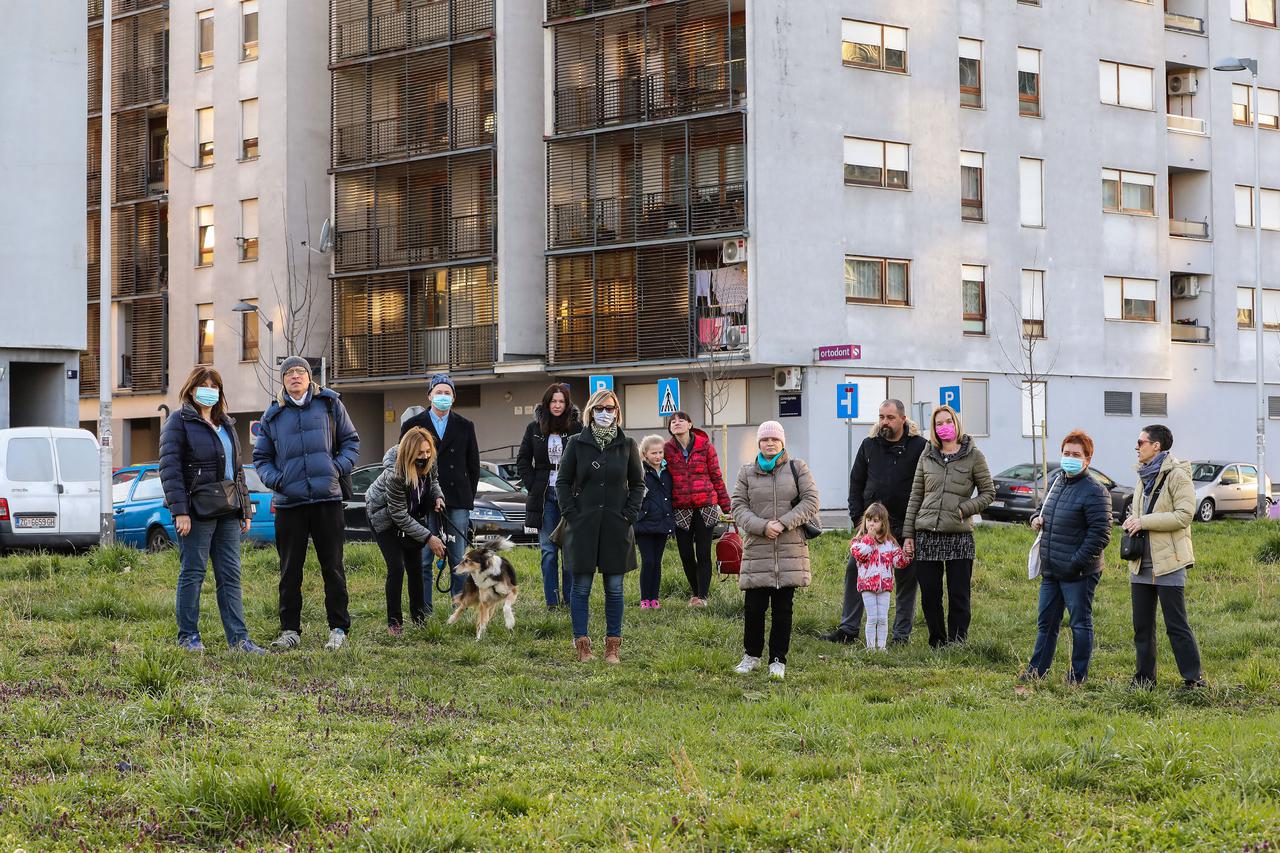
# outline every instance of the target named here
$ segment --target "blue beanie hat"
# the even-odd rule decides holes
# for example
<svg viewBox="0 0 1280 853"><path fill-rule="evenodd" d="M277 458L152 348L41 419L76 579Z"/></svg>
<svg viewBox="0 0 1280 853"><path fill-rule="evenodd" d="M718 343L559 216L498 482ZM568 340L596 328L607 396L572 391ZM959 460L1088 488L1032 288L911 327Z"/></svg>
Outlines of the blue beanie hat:
<svg viewBox="0 0 1280 853"><path fill-rule="evenodd" d="M456 398L456 387L447 373L438 373L431 376L428 381L428 392L432 391L437 385L444 384L448 386Z"/></svg>

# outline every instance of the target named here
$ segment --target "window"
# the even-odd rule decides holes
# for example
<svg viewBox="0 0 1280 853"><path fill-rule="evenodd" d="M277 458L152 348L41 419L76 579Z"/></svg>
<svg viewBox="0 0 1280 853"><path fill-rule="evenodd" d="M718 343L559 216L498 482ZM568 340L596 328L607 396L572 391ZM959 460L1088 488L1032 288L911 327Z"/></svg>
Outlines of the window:
<svg viewBox="0 0 1280 853"><path fill-rule="evenodd" d="M1264 330L1273 331L1280 330L1280 291L1265 289L1262 292L1261 304L1262 320Z"/></svg>
<svg viewBox="0 0 1280 853"><path fill-rule="evenodd" d="M703 424L728 425L744 425L748 423L748 379L721 379L716 381L706 380L702 383L703 397Z"/></svg>
<svg viewBox="0 0 1280 853"><path fill-rule="evenodd" d="M1102 169L1102 181L1104 201L1104 211L1114 213L1154 215L1155 175L1111 169Z"/></svg>
<svg viewBox="0 0 1280 853"><path fill-rule="evenodd" d="M662 419L658 414L658 392L656 383L648 384L628 384L622 387L622 399L624 418L624 428L628 430L646 430L662 427Z"/></svg>
<svg viewBox="0 0 1280 853"><path fill-rule="evenodd" d="M258 260L259 243L258 198L241 200L241 230L239 239L240 261L254 261Z"/></svg>
<svg viewBox="0 0 1280 853"><path fill-rule="evenodd" d="M1019 110L1021 115L1036 117L1041 116L1040 67L1040 50L1020 47L1017 52L1018 71Z"/></svg>
<svg viewBox="0 0 1280 853"><path fill-rule="evenodd" d="M1156 318L1156 280L1151 280L1108 276L1104 278L1104 307L1106 319L1155 322Z"/></svg>
<svg viewBox="0 0 1280 853"><path fill-rule="evenodd" d="M164 499L163 486L158 470L149 470L142 473L138 480L133 496L133 501L152 500Z"/></svg>
<svg viewBox="0 0 1280 853"><path fill-rule="evenodd" d="M1252 329L1254 322L1254 287L1237 287L1237 312L1236 316L1238 328L1245 329Z"/></svg>
<svg viewBox="0 0 1280 853"><path fill-rule="evenodd" d="M214 261L215 232L213 219L214 209L212 205L196 207L197 241L197 266L211 266Z"/></svg>
<svg viewBox="0 0 1280 853"><path fill-rule="evenodd" d="M214 14L212 9L198 12L197 17L197 71L213 67L214 53Z"/></svg>
<svg viewBox="0 0 1280 853"><path fill-rule="evenodd" d="M1038 437L1044 434L1044 428L1047 417L1047 390L1046 383L1041 381L1036 382L1022 381L1021 386L1022 408L1022 433L1024 437Z"/></svg>
<svg viewBox="0 0 1280 853"><path fill-rule="evenodd" d="M1280 230L1280 190L1264 188L1261 191L1261 228L1269 230ZM1236 185L1235 192L1236 226L1254 228L1254 210L1253 187Z"/></svg>
<svg viewBox="0 0 1280 853"><path fill-rule="evenodd" d="M844 141L844 180L847 185L855 185L901 189L909 189L909 145L869 139L846 137Z"/></svg>
<svg viewBox="0 0 1280 853"><path fill-rule="evenodd" d="M960 158L962 185L962 219L970 221L984 221L984 154L970 151L960 151Z"/></svg>
<svg viewBox="0 0 1280 853"><path fill-rule="evenodd" d="M1123 64L1104 60L1100 62L1100 95L1103 103L1146 110L1153 110L1153 72L1151 68Z"/></svg>
<svg viewBox="0 0 1280 853"><path fill-rule="evenodd" d="M241 319L241 361L257 362L260 358L259 317L257 311L239 311ZM243 301L256 307L257 299L247 299Z"/></svg>
<svg viewBox="0 0 1280 853"><path fill-rule="evenodd" d="M1259 87L1258 92L1258 114L1262 129L1280 129L1280 90L1269 89ZM1232 83L1233 107L1233 122L1238 125L1250 126L1251 122L1251 87L1246 84Z"/></svg>
<svg viewBox="0 0 1280 853"><path fill-rule="evenodd" d="M963 333L967 335L984 335L986 331L985 266L962 265L962 293Z"/></svg>
<svg viewBox="0 0 1280 853"><path fill-rule="evenodd" d="M1240 474L1241 483L1244 485L1255 485L1257 482L1257 467L1250 465L1241 465L1237 466Z"/></svg>
<svg viewBox="0 0 1280 853"><path fill-rule="evenodd" d="M214 163L214 113L212 107L197 109L197 138L198 142L197 161L197 166L202 167L209 166Z"/></svg>
<svg viewBox="0 0 1280 853"><path fill-rule="evenodd" d="M961 383L961 395L963 422L967 432L975 436L986 436L990 434L989 421L989 404L988 399L989 389L987 380L963 379Z"/></svg>
<svg viewBox="0 0 1280 853"><path fill-rule="evenodd" d="M1254 329L1254 287L1240 286L1237 290L1237 326L1241 329ZM1280 291L1264 289L1262 301L1263 321L1265 330L1280 330Z"/></svg>
<svg viewBox="0 0 1280 853"><path fill-rule="evenodd" d="M213 307L212 303L196 304L197 312L197 329L198 333L197 348L197 363L206 365L214 363L214 330Z"/></svg>
<svg viewBox="0 0 1280 853"><path fill-rule="evenodd" d="M983 107L982 88L982 41L973 39L959 38L959 49L960 103L962 107L979 108Z"/></svg>
<svg viewBox="0 0 1280 853"><path fill-rule="evenodd" d="M241 160L257 159L259 155L259 122L258 99L254 98L241 101L241 115L242 137Z"/></svg>
<svg viewBox="0 0 1280 853"><path fill-rule="evenodd" d="M1232 19L1249 23L1273 26L1277 26L1277 0L1231 0L1231 15Z"/></svg>
<svg viewBox="0 0 1280 853"><path fill-rule="evenodd" d="M909 408L914 396L912 377L894 377L845 375L845 383L855 385L857 389L857 416L852 419L852 423L873 423L877 420L879 407L886 399L899 399Z"/></svg>
<svg viewBox="0 0 1280 853"><path fill-rule="evenodd" d="M1040 270L1023 269L1021 272L1020 295L1022 325L1022 334L1028 338L1045 338L1044 305L1044 272Z"/></svg>
<svg viewBox="0 0 1280 853"><path fill-rule="evenodd" d="M905 260L846 256L844 266L846 302L905 306L909 304L909 262Z"/></svg>
<svg viewBox="0 0 1280 853"><path fill-rule="evenodd" d="M849 66L903 73L907 71L907 30L903 28L846 19L842 21L842 62Z"/></svg>
<svg viewBox="0 0 1280 853"><path fill-rule="evenodd" d="M1020 187L1020 220L1022 225L1028 227L1044 227L1043 204L1043 160L1031 158L1020 158L1019 163Z"/></svg>
<svg viewBox="0 0 1280 853"><path fill-rule="evenodd" d="M241 32L241 61L255 60L258 58L259 43L258 34L258 0L244 0L241 4L241 19L242 23Z"/></svg>
<svg viewBox="0 0 1280 853"><path fill-rule="evenodd" d="M51 483L55 481L52 451L48 439L43 437L14 437L9 440L6 458L6 479L21 482L46 482Z"/></svg>
<svg viewBox="0 0 1280 853"><path fill-rule="evenodd" d="M1139 414L1143 417L1167 417L1168 413L1167 400L1167 394L1159 392L1139 392Z"/></svg>
<svg viewBox="0 0 1280 853"><path fill-rule="evenodd" d="M1133 416L1132 392L1122 391L1104 391L1104 415L1129 417Z"/></svg>

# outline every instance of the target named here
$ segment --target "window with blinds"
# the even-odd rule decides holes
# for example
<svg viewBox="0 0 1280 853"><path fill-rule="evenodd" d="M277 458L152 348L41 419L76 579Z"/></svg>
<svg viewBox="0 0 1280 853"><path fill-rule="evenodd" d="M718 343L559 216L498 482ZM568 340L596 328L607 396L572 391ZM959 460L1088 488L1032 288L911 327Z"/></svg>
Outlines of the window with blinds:
<svg viewBox="0 0 1280 853"><path fill-rule="evenodd" d="M168 53L167 8L156 8L139 14L114 20L112 35L112 109L119 109L161 103L168 99Z"/></svg>
<svg viewBox="0 0 1280 853"><path fill-rule="evenodd" d="M492 32L494 24L494 0L331 0L331 15L330 60L334 63L352 59L425 46Z"/></svg>
<svg viewBox="0 0 1280 853"><path fill-rule="evenodd" d="M111 211L112 220L113 274L112 279L113 297L121 297L159 293L167 289L168 245L167 232L167 206L157 202L145 202L116 208Z"/></svg>
<svg viewBox="0 0 1280 853"><path fill-rule="evenodd" d="M1119 391L1104 391L1104 414L1111 416L1133 416L1133 392Z"/></svg>

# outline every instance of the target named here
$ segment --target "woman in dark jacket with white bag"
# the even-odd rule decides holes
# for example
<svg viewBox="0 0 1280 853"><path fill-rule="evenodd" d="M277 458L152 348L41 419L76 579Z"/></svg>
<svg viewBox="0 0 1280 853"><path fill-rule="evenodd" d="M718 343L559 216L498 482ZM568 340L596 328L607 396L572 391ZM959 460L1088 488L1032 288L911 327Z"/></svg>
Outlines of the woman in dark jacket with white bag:
<svg viewBox="0 0 1280 853"><path fill-rule="evenodd" d="M252 509L242 467L240 448L233 421L228 415L220 373L210 367L196 366L180 390L181 408L167 419L161 433L159 473L166 502L174 518L181 561L176 594L176 614L179 646L190 651L204 651L199 629L201 587L211 559L216 583L216 597L227 643L233 650L261 654L266 652L251 641L245 622L242 601L240 551L242 534L247 530Z"/></svg>
<svg viewBox="0 0 1280 853"><path fill-rule="evenodd" d="M1052 664L1064 609L1069 613L1073 642L1068 684L1081 684L1086 678L1094 641L1092 614L1093 597L1103 569L1103 554L1110 540L1112 523L1110 494L1088 471L1094 448L1092 438L1077 429L1066 436L1061 445L1060 472L1051 480L1044 504L1031 521L1031 526L1040 532L1037 540L1041 582L1039 600L1038 633L1031 659L1020 679L1044 678Z"/></svg>

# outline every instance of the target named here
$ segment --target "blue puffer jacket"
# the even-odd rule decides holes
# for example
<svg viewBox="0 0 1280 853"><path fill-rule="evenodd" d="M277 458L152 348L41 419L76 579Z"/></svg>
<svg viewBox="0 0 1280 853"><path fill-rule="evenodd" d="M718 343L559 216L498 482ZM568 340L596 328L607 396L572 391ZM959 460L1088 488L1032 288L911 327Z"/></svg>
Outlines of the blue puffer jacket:
<svg viewBox="0 0 1280 853"><path fill-rule="evenodd" d="M274 401L262 416L261 431L255 445L253 456L257 471L264 484L275 493L274 504L281 508L341 500L340 475L350 474L358 459L360 440L355 428L337 393L313 384L303 405L299 407L284 398ZM337 441L333 438L336 426Z"/></svg>
<svg viewBox="0 0 1280 853"><path fill-rule="evenodd" d="M643 500L640 515L634 525L635 532L640 534L661 535L675 533L675 519L672 503L673 485L672 476L664 465L659 475L646 462L644 466L646 491Z"/></svg>
<svg viewBox="0 0 1280 853"><path fill-rule="evenodd" d="M1043 523L1040 539L1042 575L1062 580L1074 580L1103 571L1103 553L1110 541L1112 524L1111 499L1105 487L1086 473L1075 477L1068 477L1059 473L1051 482L1051 490L1041 511Z"/></svg>
<svg viewBox="0 0 1280 853"><path fill-rule="evenodd" d="M223 482L226 464L225 454L222 443L211 425L205 421L190 403L185 403L180 410L166 419L161 435L159 469L165 500L173 516L190 515L189 496L193 489L200 485ZM241 518L249 505L248 493L240 460L241 453L234 427L234 419L225 416L223 422L231 440L233 457L232 464L236 482L241 492Z"/></svg>

